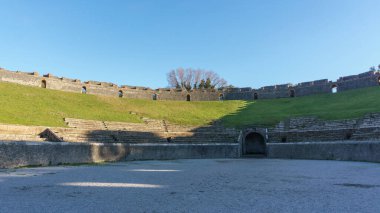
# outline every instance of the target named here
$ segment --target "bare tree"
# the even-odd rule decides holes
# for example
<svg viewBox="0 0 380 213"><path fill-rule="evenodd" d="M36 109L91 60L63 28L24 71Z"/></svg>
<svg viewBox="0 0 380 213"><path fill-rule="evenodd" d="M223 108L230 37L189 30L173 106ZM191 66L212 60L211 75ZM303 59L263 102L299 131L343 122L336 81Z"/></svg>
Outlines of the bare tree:
<svg viewBox="0 0 380 213"><path fill-rule="evenodd" d="M202 76L202 70L198 69L196 70L194 70L193 73L193 87L195 90L198 86L199 88L199 85L202 79L201 80Z"/></svg>
<svg viewBox="0 0 380 213"><path fill-rule="evenodd" d="M180 85L177 79L176 72L177 71L173 70L171 71L167 74L167 78L168 82L171 87L180 88Z"/></svg>
<svg viewBox="0 0 380 213"><path fill-rule="evenodd" d="M167 76L168 83L170 87L180 88L188 90L195 89L209 89L220 88L226 86L227 82L216 73L212 71L208 71L199 69L193 69L189 68L187 69L179 68L175 69L177 70L173 70L168 73Z"/></svg>

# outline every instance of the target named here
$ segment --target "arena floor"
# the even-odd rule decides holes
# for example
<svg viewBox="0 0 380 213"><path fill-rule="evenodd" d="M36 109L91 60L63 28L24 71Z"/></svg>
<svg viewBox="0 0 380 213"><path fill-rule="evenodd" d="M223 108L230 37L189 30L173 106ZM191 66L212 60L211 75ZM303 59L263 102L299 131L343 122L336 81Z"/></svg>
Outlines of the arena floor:
<svg viewBox="0 0 380 213"><path fill-rule="evenodd" d="M0 212L182 212L380 212L380 164L372 163L332 161L292 160L258 159L216 159L212 160L138 161L98 165L27 168L12 170L0 170Z"/></svg>

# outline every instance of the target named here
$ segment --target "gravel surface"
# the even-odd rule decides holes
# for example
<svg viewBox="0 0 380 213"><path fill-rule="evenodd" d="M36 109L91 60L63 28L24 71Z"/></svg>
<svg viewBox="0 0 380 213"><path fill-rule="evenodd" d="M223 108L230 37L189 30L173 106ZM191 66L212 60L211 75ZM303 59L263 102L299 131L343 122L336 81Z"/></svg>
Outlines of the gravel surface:
<svg viewBox="0 0 380 213"><path fill-rule="evenodd" d="M380 164L357 162L331 161L258 159L216 159L212 160L138 161L98 165L31 168L0 170L0 212L380 212Z"/></svg>

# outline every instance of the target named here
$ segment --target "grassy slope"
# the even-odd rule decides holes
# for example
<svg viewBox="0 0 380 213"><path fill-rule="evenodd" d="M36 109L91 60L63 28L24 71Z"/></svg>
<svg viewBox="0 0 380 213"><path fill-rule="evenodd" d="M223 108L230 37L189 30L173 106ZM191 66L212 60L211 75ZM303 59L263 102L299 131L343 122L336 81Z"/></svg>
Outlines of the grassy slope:
<svg viewBox="0 0 380 213"><path fill-rule="evenodd" d="M236 111L239 106L243 105L243 101L232 101L227 103L217 102L189 102L138 100L80 94L51 90L8 83L0 83L0 123L53 126L64 126L63 118L68 117L98 120L140 122L139 116L128 113L131 112L137 112L142 115L152 118L161 119L165 119L176 123L194 125L203 125L213 120L218 119L227 114Z"/></svg>
<svg viewBox="0 0 380 213"><path fill-rule="evenodd" d="M257 124L269 126L274 124L286 118L304 116L316 116L320 118L328 120L337 119L348 119L360 117L367 113L374 112L380 112L380 87L373 87L332 94L328 94L294 98L289 98L270 100L252 101L246 102L246 106L240 109L239 112L227 116L223 118L225 123L230 126L243 126L251 124Z"/></svg>
<svg viewBox="0 0 380 213"><path fill-rule="evenodd" d="M6 123L30 125L64 126L63 118L68 117L99 120L135 122L141 122L139 116L128 113L132 111L151 118L164 119L180 124L201 125L206 124L213 120L221 119L228 126L243 126L253 124L272 125L283 119L290 117L314 115L326 119L339 119L359 117L370 112L380 112L380 87L369 88L334 94L319 95L289 99L291 98L271 100L247 101L201 102L157 101L124 99L80 94L50 90L7 83L0 83L0 123Z"/></svg>

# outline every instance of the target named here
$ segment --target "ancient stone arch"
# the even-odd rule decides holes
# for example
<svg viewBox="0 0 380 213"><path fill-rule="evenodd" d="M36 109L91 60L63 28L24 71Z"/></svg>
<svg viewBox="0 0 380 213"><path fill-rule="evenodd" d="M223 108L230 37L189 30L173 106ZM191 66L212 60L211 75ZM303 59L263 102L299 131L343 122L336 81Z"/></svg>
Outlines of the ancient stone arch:
<svg viewBox="0 0 380 213"><path fill-rule="evenodd" d="M191 101L191 97L190 94L187 94L186 99L186 101Z"/></svg>
<svg viewBox="0 0 380 213"><path fill-rule="evenodd" d="M87 89L86 86L83 86L81 90L82 95L83 94L86 94L87 93Z"/></svg>
<svg viewBox="0 0 380 213"><path fill-rule="evenodd" d="M123 96L123 91L121 90L119 90L118 95L119 98L122 98Z"/></svg>
<svg viewBox="0 0 380 213"><path fill-rule="evenodd" d="M41 88L46 88L47 86L46 80L42 80L41 83Z"/></svg>
<svg viewBox="0 0 380 213"><path fill-rule="evenodd" d="M219 94L219 100L222 101L224 100L224 96L221 92L221 94Z"/></svg>
<svg viewBox="0 0 380 213"><path fill-rule="evenodd" d="M258 93L254 93L254 95L253 99L256 100L258 99Z"/></svg>
<svg viewBox="0 0 380 213"><path fill-rule="evenodd" d="M155 92L152 96L153 101L154 100L157 100L158 96Z"/></svg>
<svg viewBox="0 0 380 213"><path fill-rule="evenodd" d="M289 96L292 98L295 97L295 90L293 89L292 88L289 92Z"/></svg>
<svg viewBox="0 0 380 213"><path fill-rule="evenodd" d="M338 86L335 84L334 83L331 87L331 93L337 93L338 91Z"/></svg>
<svg viewBox="0 0 380 213"><path fill-rule="evenodd" d="M243 143L243 155L256 154L266 154L266 143L265 139L263 135L257 132L252 131L250 132L249 132L245 135Z"/></svg>

